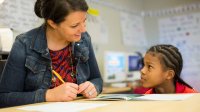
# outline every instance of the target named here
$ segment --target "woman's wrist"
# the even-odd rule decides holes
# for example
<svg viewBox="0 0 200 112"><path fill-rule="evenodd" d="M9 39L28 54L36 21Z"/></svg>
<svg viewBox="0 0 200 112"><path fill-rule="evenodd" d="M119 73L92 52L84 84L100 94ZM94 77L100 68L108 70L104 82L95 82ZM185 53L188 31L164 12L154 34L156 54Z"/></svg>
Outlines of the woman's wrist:
<svg viewBox="0 0 200 112"><path fill-rule="evenodd" d="M55 101L53 97L54 96L52 92L52 89L48 89L46 92L46 96L45 94L46 98L46 102L50 102Z"/></svg>

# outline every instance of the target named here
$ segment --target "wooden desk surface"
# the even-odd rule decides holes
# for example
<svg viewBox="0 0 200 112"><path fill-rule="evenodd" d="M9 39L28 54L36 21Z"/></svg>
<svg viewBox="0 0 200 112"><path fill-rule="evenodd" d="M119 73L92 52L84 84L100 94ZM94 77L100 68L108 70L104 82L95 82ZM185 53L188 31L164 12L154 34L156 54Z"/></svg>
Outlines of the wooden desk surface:
<svg viewBox="0 0 200 112"><path fill-rule="evenodd" d="M99 107L94 109L85 110L80 112L200 112L200 105L199 107L200 101L200 93L196 94L190 98L182 101L86 101L83 99L75 101L72 102L92 103L108 103L109 105L103 107ZM19 107L11 107L13 108L8 108L0 109L0 112L26 112L28 111L18 110L16 109ZM36 104L31 104L34 105L38 105L43 104L45 103L40 103Z"/></svg>

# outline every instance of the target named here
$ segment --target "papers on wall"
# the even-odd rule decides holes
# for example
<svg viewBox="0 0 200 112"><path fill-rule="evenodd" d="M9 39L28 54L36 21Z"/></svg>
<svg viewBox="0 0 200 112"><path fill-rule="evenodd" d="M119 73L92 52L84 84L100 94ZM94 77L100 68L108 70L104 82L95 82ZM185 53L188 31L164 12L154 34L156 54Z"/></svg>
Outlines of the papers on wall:
<svg viewBox="0 0 200 112"><path fill-rule="evenodd" d="M147 42L146 41L144 25L143 21L143 17L134 15L130 15L130 13L121 12L120 19L122 35L123 43L126 46L135 46L139 47L143 46L147 46Z"/></svg>
<svg viewBox="0 0 200 112"><path fill-rule="evenodd" d="M34 2L35 4L36 0L5 0L0 6L0 26L12 28L17 34L27 31L37 26L38 26L39 23L42 23L40 19L35 15L34 10Z"/></svg>
<svg viewBox="0 0 200 112"><path fill-rule="evenodd" d="M47 112L78 112L89 109L100 107L108 105L107 103L83 103L67 102L57 102L55 103L45 104L33 106L28 106L20 108L17 108L21 110L32 111Z"/></svg>
<svg viewBox="0 0 200 112"><path fill-rule="evenodd" d="M13 33L10 28L0 28L0 51L10 52L9 51L11 50L13 42Z"/></svg>
<svg viewBox="0 0 200 112"><path fill-rule="evenodd" d="M181 75L186 82L187 82L196 89L200 91L200 81L199 83L200 77L200 52L199 53L200 45L200 37L199 39L200 33L200 13L195 13L186 15L172 17L161 19L159 20L160 40L161 43L168 44L172 44L179 48L180 51L183 57L184 65L183 70Z"/></svg>
<svg viewBox="0 0 200 112"><path fill-rule="evenodd" d="M94 16L88 15L87 23L86 28L87 26L87 30L90 35L92 39L93 44L94 43L103 44L108 43L108 31L106 25L105 27L105 23L104 21L99 14L99 16Z"/></svg>

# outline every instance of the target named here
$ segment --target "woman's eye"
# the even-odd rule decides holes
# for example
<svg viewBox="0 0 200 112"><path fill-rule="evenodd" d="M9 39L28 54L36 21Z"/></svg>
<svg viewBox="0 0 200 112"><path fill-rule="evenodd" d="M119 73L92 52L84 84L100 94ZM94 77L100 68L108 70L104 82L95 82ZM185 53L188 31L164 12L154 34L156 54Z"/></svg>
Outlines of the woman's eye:
<svg viewBox="0 0 200 112"><path fill-rule="evenodd" d="M70 26L73 28L77 27L79 25L73 25L75 26Z"/></svg>

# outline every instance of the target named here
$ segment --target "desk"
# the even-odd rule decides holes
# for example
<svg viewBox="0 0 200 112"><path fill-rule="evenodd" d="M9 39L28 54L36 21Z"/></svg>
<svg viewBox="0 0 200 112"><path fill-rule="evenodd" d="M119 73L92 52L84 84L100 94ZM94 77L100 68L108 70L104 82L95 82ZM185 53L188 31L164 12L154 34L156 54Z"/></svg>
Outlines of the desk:
<svg viewBox="0 0 200 112"><path fill-rule="evenodd" d="M80 112L200 112L200 105L199 107L200 101L200 93L196 94L190 98L182 101L86 101L83 99L75 101L72 102L79 102L86 103L90 102L99 103L108 103L110 104L106 106L93 109L86 110ZM0 112L26 112L28 111L17 110L18 107L14 107L10 108L0 109ZM37 105L42 104L44 103L40 103L36 104L31 104L33 105Z"/></svg>

